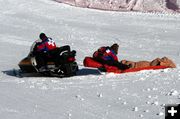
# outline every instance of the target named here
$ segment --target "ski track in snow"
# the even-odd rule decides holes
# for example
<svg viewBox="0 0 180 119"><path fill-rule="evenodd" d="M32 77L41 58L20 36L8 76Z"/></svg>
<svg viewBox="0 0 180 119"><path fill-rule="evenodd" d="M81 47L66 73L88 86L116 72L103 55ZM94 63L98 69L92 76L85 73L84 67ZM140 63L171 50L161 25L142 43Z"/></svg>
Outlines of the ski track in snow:
<svg viewBox="0 0 180 119"><path fill-rule="evenodd" d="M37 119L41 118L46 119L105 119L113 119L117 118L126 119L164 119L164 108L165 104L179 103L180 99L180 70L179 66L180 62L180 44L179 40L180 24L180 16L177 14L167 14L128 12L124 13L84 9L71 7L48 0L5 0L0 0L0 44L1 42L0 51L0 111L0 117L8 119L17 119L21 118L32 119ZM17 63L28 54L32 42L37 39L40 32L45 32L56 41L59 46L67 44L71 45L72 49L77 50L77 62L82 65L83 58L92 54L99 46L106 45L110 45L115 42L120 43L119 56L120 59L136 60L151 60L157 57L167 56L173 59L177 65L177 69L169 69L154 71L143 71L135 73L119 74L99 74L92 70L85 70L84 67L80 66L79 76L61 79L54 77L31 76L27 76L20 78L13 76L13 69L18 69Z"/></svg>

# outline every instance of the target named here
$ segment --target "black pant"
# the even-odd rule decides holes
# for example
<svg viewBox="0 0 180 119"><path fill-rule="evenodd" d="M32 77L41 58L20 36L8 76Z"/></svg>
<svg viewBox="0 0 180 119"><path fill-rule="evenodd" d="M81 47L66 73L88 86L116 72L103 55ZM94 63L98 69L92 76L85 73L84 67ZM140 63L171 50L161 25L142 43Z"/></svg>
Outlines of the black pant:
<svg viewBox="0 0 180 119"><path fill-rule="evenodd" d="M47 54L42 52L37 52L35 56L35 57L37 64L37 68L39 68L43 66L46 66L48 58L47 60Z"/></svg>
<svg viewBox="0 0 180 119"><path fill-rule="evenodd" d="M124 70L129 68L130 67L126 65L121 63L122 62L109 60L104 60L101 58L94 58L95 60L103 64L103 65L106 64L110 66L114 66L119 68L120 70Z"/></svg>

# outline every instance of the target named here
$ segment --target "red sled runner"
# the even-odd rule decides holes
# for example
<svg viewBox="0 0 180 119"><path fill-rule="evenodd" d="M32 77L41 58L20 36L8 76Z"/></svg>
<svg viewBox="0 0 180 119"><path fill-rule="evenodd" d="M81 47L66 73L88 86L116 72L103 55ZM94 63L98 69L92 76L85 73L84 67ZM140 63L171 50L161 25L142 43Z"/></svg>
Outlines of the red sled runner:
<svg viewBox="0 0 180 119"><path fill-rule="evenodd" d="M110 72L114 73L118 73L118 74L122 73L135 72L145 70L151 70L164 69L169 68L171 67L163 66L151 66L140 68L134 68L123 70L121 70L114 66L104 65L94 60L93 58L89 57L85 57L84 62L83 62L85 67L89 67L101 69L99 70L107 72L111 73Z"/></svg>

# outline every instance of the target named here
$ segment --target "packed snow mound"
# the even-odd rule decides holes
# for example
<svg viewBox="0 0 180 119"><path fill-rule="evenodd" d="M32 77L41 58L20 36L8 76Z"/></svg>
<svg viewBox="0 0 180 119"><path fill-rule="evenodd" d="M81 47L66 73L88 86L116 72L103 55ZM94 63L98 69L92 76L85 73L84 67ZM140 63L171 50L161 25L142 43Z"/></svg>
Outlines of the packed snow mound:
<svg viewBox="0 0 180 119"><path fill-rule="evenodd" d="M89 8L99 9L106 10L126 11L134 11L151 12L180 12L180 0L55 0L55 1L68 4L75 6Z"/></svg>

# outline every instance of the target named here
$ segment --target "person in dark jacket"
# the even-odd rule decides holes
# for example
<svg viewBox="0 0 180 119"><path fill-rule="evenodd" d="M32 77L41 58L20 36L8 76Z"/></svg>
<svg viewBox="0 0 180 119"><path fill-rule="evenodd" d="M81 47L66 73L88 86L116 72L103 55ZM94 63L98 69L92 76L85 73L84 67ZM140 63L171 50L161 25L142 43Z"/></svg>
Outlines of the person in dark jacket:
<svg viewBox="0 0 180 119"><path fill-rule="evenodd" d="M114 45L113 43L113 45L109 47L109 46L104 47L100 47L97 51L94 52L93 57L95 60L103 64L106 64L111 66L115 66L122 70L128 69L129 67L128 65L122 64L122 63L118 61L118 57L117 57L119 45L115 43Z"/></svg>

